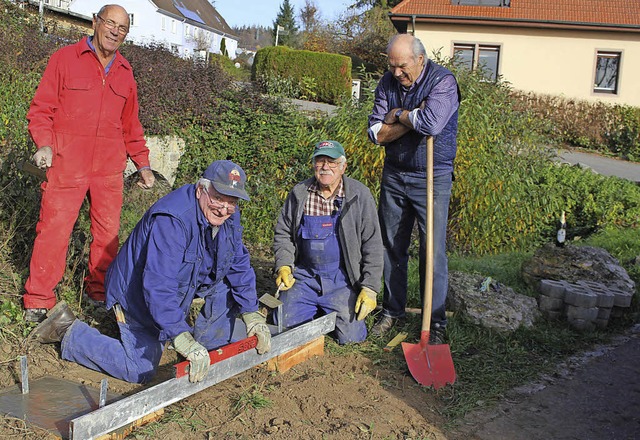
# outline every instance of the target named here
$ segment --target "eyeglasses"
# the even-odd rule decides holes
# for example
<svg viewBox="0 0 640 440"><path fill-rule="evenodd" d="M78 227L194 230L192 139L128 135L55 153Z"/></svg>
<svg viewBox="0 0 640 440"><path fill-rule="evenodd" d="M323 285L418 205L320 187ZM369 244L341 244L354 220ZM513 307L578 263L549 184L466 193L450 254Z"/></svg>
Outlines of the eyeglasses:
<svg viewBox="0 0 640 440"><path fill-rule="evenodd" d="M207 206L211 209L218 210L226 209L227 214L231 214L235 213L238 207L238 201L223 201L219 194L214 190L215 194L213 197L203 186L202 190L206 194L209 201Z"/></svg>
<svg viewBox="0 0 640 440"><path fill-rule="evenodd" d="M106 20L100 16L101 15L96 14L96 17L100 19L104 24L107 29L112 30L116 28L117 28L118 33L121 35L125 35L129 32L129 28L123 25L119 25L115 22L113 20L107 19Z"/></svg>
<svg viewBox="0 0 640 440"><path fill-rule="evenodd" d="M342 162L340 161L334 161L327 159L318 159L314 161L314 166L317 168L321 168L326 164L329 168L334 169L338 167Z"/></svg>

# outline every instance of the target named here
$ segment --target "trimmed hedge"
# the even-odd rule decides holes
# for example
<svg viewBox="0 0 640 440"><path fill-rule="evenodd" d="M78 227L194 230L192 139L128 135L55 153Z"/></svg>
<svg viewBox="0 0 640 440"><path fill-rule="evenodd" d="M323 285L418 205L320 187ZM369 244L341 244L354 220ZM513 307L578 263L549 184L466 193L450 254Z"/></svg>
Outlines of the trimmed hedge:
<svg viewBox="0 0 640 440"><path fill-rule="evenodd" d="M294 50L284 46L261 48L256 54L252 70L252 80L268 81L273 78L289 78L305 94L307 99L312 98L317 101L333 104L337 104L344 98L350 96L351 90L351 58L342 55L316 52L304 50Z"/></svg>

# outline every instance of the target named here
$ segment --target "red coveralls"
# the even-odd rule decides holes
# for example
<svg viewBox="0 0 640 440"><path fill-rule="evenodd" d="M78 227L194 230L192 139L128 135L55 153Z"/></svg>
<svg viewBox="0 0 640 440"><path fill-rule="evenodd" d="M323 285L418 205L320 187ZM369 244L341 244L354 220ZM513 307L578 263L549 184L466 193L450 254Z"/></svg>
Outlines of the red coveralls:
<svg viewBox="0 0 640 440"><path fill-rule="evenodd" d="M36 237L30 264L30 274L25 286L24 308L52 308L56 302L54 289L64 275L69 239L85 196L89 199L92 240L85 286L86 291L93 299L104 300L104 279L107 268L117 253L123 185L123 172L129 155L138 169L149 165L147 149L138 115L137 87L130 64L117 52L108 74L90 47L86 36L81 42L63 48L53 54L48 63L27 115L29 132L37 147L50 146L53 150L52 166L47 170L47 182L43 182L40 215L36 228Z"/></svg>

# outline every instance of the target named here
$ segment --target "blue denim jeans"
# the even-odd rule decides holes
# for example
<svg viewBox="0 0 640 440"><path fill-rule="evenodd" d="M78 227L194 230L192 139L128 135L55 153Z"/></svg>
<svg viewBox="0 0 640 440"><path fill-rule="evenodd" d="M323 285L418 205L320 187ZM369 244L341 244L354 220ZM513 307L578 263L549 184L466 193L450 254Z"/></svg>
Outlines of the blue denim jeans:
<svg viewBox="0 0 640 440"><path fill-rule="evenodd" d="M62 358L128 382L148 383L155 376L164 348L164 342L159 340L158 328L145 326L135 321L125 310L126 323L118 322L120 333L119 339L104 335L80 320L76 320L67 331L62 341ZM196 320L194 331L194 338L209 350L214 349L232 342L237 311L229 286L222 282L212 287L206 296L206 302Z"/></svg>
<svg viewBox="0 0 640 440"><path fill-rule="evenodd" d="M385 167L382 180L379 208L379 215L384 248L384 278L383 315L395 318L404 317L407 298L407 275L411 234L417 218L420 241L419 257L420 261L420 296L423 297L425 278L426 242L426 209L427 199L426 178L424 173L402 172ZM445 305L448 287L448 261L446 253L446 234L452 183L452 173L435 177L433 186L434 200L433 239L434 247L433 251L434 271L431 324L446 325Z"/></svg>

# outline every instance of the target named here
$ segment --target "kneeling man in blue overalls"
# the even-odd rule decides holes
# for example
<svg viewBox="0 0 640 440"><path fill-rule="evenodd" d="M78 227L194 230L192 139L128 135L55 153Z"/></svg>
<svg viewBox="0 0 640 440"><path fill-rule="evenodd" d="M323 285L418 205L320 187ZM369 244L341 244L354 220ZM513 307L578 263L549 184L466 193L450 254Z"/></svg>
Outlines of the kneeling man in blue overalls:
<svg viewBox="0 0 640 440"><path fill-rule="evenodd" d="M343 146L338 141L326 140L316 144L312 157L314 176L296 185L289 194L282 209L275 228L274 244L276 283L281 292L280 299L283 303L281 315L273 318L288 328L307 322L320 315L336 312L335 336L340 344L363 342L368 335L364 318L377 306L377 293L380 289L383 266L383 250L380 229L375 201L369 189L362 183L344 175L347 167L347 160Z"/></svg>
<svg viewBox="0 0 640 440"><path fill-rule="evenodd" d="M114 310L120 333L119 340L102 334L96 329L77 319L65 302L58 303L33 333L36 339L43 343L61 342L62 358L126 381L146 383L155 375L167 341L190 362L189 381L198 383L207 376L210 363L208 351L232 342L237 315L241 314L248 336L257 335L257 348L259 355L270 350L271 336L264 316L259 313L255 273L251 266L248 250L243 243L238 199L250 200L245 188L246 174L239 166L228 160L212 162L196 184L187 184L163 197L149 209L135 227L108 270L106 280L106 307ZM196 297L204 299L204 304L192 327L187 321L192 302Z"/></svg>

